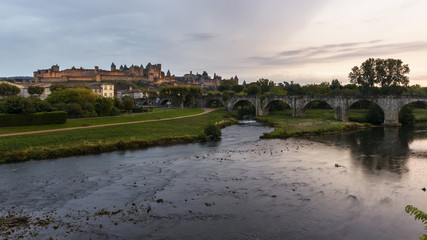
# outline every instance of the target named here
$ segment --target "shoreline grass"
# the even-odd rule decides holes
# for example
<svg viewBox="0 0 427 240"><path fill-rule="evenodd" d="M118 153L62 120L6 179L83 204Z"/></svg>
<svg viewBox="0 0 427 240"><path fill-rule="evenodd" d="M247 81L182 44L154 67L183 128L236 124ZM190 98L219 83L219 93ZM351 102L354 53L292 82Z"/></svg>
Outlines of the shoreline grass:
<svg viewBox="0 0 427 240"><path fill-rule="evenodd" d="M206 114L198 116L179 119L123 125L85 129L80 129L50 133L39 133L27 135L9 136L0 138L0 163L23 161L33 159L46 159L112 151L116 150L146 148L146 147L182 143L200 142L205 141L204 129L207 125L218 123L222 127L233 124L237 121L233 119L222 117L228 113L224 110L217 110Z"/></svg>
<svg viewBox="0 0 427 240"><path fill-rule="evenodd" d="M5 134L23 132L37 131L46 130L66 128L92 126L106 124L119 123L148 120L154 120L159 119L176 117L197 114L203 112L203 109L198 108L196 109L164 109L157 111L145 113L141 113L133 114L128 116L124 115L118 116L98 117L90 118L81 118L67 119L67 122L64 124L40 125L34 126L26 126L4 127L0 127L0 134Z"/></svg>
<svg viewBox="0 0 427 240"><path fill-rule="evenodd" d="M343 122L334 119L334 114L333 110L325 109L307 109L305 118L292 118L290 110L274 113L268 116L258 116L254 119L266 123L275 128L274 132L266 133L260 138L282 138L282 139L291 137L315 135L333 133L338 133L354 131L371 127L371 124L366 124L351 122Z"/></svg>

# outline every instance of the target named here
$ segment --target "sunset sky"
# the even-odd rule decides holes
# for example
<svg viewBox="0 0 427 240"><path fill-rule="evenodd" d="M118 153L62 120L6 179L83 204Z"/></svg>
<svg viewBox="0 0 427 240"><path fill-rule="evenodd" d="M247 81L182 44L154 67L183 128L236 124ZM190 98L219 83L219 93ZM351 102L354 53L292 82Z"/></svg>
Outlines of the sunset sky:
<svg viewBox="0 0 427 240"><path fill-rule="evenodd" d="M427 87L427 0L300 0L157 0L153 1L131 0L110 1L92 0L5 0L0 2L1 13L0 18L0 76L32 76L32 72L38 69L46 69L57 63L63 69L77 67L92 68L96 65L103 69L109 69L112 62L119 66L136 64L161 63L164 71L170 70L172 74L180 76L191 71L200 73L205 70L211 75L216 73L226 78L236 75L242 80L249 82L262 78L267 78L276 82L293 81L303 84L330 81L335 78L348 84L348 74L353 66L359 65L368 58L399 58L410 67L410 84L420 84Z"/></svg>

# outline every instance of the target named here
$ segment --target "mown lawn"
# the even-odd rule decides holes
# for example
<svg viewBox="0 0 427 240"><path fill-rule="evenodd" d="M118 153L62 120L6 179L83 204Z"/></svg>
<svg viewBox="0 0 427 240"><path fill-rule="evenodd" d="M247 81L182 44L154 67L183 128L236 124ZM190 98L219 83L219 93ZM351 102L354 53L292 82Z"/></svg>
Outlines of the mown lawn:
<svg viewBox="0 0 427 240"><path fill-rule="evenodd" d="M156 109L154 112L140 113L128 115L101 117L87 118L67 119L67 122L64 124L40 125L36 126L27 126L5 127L0 127L0 134L34 131L65 128L76 127L89 126L105 124L117 123L137 121L157 119L168 118L195 114L203 112L203 109Z"/></svg>
<svg viewBox="0 0 427 240"><path fill-rule="evenodd" d="M123 125L63 131L4 137L0 137L0 152L16 152L24 150L66 148L76 146L91 144L99 144L114 143L119 141L142 140L151 140L164 138L186 136L193 137L201 135L204 129L208 124L222 121L226 111L224 110L217 110L204 115L186 118L181 119ZM201 109L195 109L191 110L185 110L169 111L164 113L143 115L150 119L154 119L158 117L164 118L198 113L202 111ZM131 120L144 120L141 115L136 119Z"/></svg>

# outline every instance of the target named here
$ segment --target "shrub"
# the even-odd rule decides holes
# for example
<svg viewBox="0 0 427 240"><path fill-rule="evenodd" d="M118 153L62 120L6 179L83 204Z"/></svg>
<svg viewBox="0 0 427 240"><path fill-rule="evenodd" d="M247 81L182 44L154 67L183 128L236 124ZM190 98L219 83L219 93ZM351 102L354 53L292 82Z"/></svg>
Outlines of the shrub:
<svg viewBox="0 0 427 240"><path fill-rule="evenodd" d="M410 105L405 105L407 106L403 107L399 113L399 122L403 124L404 125L408 125L410 126L414 124L415 122L415 117L413 113L413 107Z"/></svg>
<svg viewBox="0 0 427 240"><path fill-rule="evenodd" d="M382 110L379 106L375 104L371 104L369 108L369 110L367 116L366 115L367 122L374 124L382 124L384 119L384 114Z"/></svg>
<svg viewBox="0 0 427 240"><path fill-rule="evenodd" d="M209 124L211 125L206 126L204 130L204 135L214 140L216 140L220 139L221 135L221 129L217 126L213 124Z"/></svg>
<svg viewBox="0 0 427 240"><path fill-rule="evenodd" d="M15 114L0 114L0 127L18 126L31 125L35 125L58 124L65 124L67 117L67 112L58 111L56 112L43 112L37 113Z"/></svg>
<svg viewBox="0 0 427 240"><path fill-rule="evenodd" d="M112 117L113 116L117 116L120 115L121 112L120 111L117 107L113 107L110 113Z"/></svg>

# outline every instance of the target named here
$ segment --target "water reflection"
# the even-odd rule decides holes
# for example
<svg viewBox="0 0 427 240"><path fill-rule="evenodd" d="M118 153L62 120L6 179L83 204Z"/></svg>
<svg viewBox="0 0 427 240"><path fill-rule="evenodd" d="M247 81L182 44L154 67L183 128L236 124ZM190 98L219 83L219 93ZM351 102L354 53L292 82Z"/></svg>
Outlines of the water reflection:
<svg viewBox="0 0 427 240"><path fill-rule="evenodd" d="M351 157L356 164L361 164L367 172L372 174L384 170L399 174L407 172L407 169L405 165L411 153L409 145L418 138L424 138L427 136L427 132L423 131L420 131L420 128L389 128L377 127L369 130L348 134L338 135L332 136L316 137L316 141L324 142L337 145L345 145L350 149Z"/></svg>

